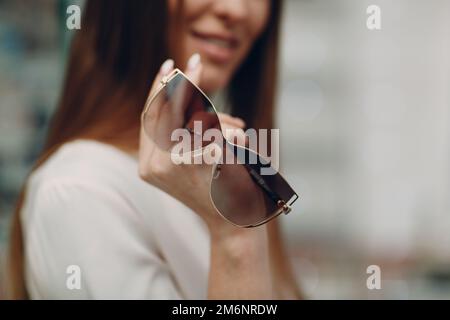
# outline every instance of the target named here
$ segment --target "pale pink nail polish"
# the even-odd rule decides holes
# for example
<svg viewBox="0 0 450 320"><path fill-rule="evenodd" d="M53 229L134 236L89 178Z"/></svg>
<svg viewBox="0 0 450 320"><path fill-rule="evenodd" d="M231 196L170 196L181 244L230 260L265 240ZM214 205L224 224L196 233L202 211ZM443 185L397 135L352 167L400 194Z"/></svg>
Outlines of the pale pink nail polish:
<svg viewBox="0 0 450 320"><path fill-rule="evenodd" d="M198 53L194 53L190 58L187 64L187 68L190 70L194 70L199 65L201 58L199 54Z"/></svg>
<svg viewBox="0 0 450 320"><path fill-rule="evenodd" d="M160 69L160 71L162 75L166 75L172 70L174 65L174 61L171 59L167 59L162 65Z"/></svg>

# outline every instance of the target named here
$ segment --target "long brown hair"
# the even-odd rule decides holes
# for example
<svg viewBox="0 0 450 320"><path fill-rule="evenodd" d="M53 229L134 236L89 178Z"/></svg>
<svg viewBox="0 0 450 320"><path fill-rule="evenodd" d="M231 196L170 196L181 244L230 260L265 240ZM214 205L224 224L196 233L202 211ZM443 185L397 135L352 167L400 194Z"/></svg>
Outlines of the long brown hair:
<svg viewBox="0 0 450 320"><path fill-rule="evenodd" d="M79 138L91 139L111 144L123 149L136 150L138 146L138 135L140 116L148 91L161 63L168 58L175 46L169 42L171 29L166 26L174 24L169 20L167 0L115 0L113 4L107 0L88 0L83 13L82 29L77 32L72 41L65 81L58 107L51 121L46 144L33 170L40 166L64 143ZM271 128L273 123L275 88L277 70L278 40L281 0L272 0L270 20L264 32L256 42L250 53L235 74L228 88L228 96L233 115L243 118L249 127L258 128ZM25 196L25 187L20 195L17 207L13 217L12 224L8 274L10 299L28 298L24 277L24 250L20 217L20 212ZM281 253L281 242L277 233L274 249Z"/></svg>

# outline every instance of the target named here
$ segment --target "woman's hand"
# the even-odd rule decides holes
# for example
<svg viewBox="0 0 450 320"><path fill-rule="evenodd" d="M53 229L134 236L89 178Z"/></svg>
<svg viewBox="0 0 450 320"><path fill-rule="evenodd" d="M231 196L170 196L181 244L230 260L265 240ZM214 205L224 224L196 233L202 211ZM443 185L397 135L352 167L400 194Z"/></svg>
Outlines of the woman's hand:
<svg viewBox="0 0 450 320"><path fill-rule="evenodd" d="M173 129L179 127L175 123L180 119L173 119L169 111L164 114L164 109L171 106L152 106L156 111L154 126L158 132L155 132L153 139L149 137L141 125L139 157L139 175L147 182L159 188L181 201L202 217L210 229L227 228L233 227L219 216L211 202L210 195L210 185L213 167L202 160L202 164L175 164L172 160L170 151L164 150L158 144L157 137L167 139ZM238 135L243 135L244 122L240 119L224 114L219 114L219 119L224 133ZM191 60L185 73L191 81L198 84L202 69L201 62ZM152 86L150 97L159 88L161 79L173 70L173 61L168 60L161 68ZM212 148L205 148L204 152L213 152ZM177 115L178 118L184 118L184 115ZM164 137L157 136L162 132ZM217 148L213 150L218 152Z"/></svg>
<svg viewBox="0 0 450 320"><path fill-rule="evenodd" d="M249 229L239 228L225 221L217 212L210 199L210 183L212 176L212 165L204 164L176 164L172 162L170 151L162 148L146 134L141 126L139 157L139 174L144 180L166 192L185 204L203 218L209 228L211 237L211 254L208 293L208 298L233 299L261 299L273 297L273 290L268 243L267 231L265 226ZM152 128L149 129L157 136L155 127L166 135L176 126L180 120L173 117L182 117L176 113L171 116L164 112L164 106L157 106L155 113L150 115ZM219 117L224 134L229 133L233 136L244 134L242 129L245 125L242 120L221 113ZM192 56L185 73L194 83L198 84L200 79L202 67L198 57ZM153 84L151 95L157 90L161 79L173 70L173 61L164 63ZM206 147L204 152L211 152L216 149ZM225 129L236 129L234 132Z"/></svg>

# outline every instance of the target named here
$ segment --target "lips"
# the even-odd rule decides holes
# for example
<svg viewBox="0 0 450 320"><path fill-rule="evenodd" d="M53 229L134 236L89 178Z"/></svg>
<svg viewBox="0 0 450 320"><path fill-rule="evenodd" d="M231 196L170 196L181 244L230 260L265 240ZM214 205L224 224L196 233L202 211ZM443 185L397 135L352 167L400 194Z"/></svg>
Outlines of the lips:
<svg viewBox="0 0 450 320"><path fill-rule="evenodd" d="M236 50L239 46L239 41L233 35L222 33L206 32L192 31L191 34L200 52L207 56L211 61L218 63L226 63L230 61L233 57Z"/></svg>

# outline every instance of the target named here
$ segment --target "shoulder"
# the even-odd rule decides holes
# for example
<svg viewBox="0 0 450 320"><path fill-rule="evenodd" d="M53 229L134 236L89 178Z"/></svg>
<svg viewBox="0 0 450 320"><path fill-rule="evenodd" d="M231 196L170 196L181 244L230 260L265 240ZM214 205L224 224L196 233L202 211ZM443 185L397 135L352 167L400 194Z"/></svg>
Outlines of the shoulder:
<svg viewBox="0 0 450 320"><path fill-rule="evenodd" d="M27 283L32 297L55 298L119 298L154 297L155 293L172 297L178 297L178 293L172 284L167 270L162 268L163 263L157 254L158 248L153 216L149 205L145 203L157 198L157 190L139 179L137 172L137 161L130 156L110 146L90 141L77 141L63 146L56 152L37 170L33 174L28 181L26 198L21 213L22 226L24 231L25 264ZM83 273L81 290L69 291L66 286L67 268L75 263ZM139 279L150 279L147 284Z"/></svg>
<svg viewBox="0 0 450 320"><path fill-rule="evenodd" d="M90 140L77 140L63 145L40 167L30 176L29 184L48 184L66 181L78 182L88 184L111 181L111 178L119 176L126 181L138 181L137 168L137 160L131 156L110 145Z"/></svg>
<svg viewBox="0 0 450 320"><path fill-rule="evenodd" d="M111 146L93 141L81 140L68 143L59 148L48 160L31 175L27 183L25 199L21 211L21 219L26 235L34 237L38 234L55 235L54 239L79 239L80 230L94 240L97 235L108 239L108 234L128 234L130 238L140 237L147 243L152 242L148 231L153 228L153 217L151 205L159 201L159 190L141 180L138 175L137 168L137 160L131 156Z"/></svg>
<svg viewBox="0 0 450 320"><path fill-rule="evenodd" d="M138 173L138 163L137 158L118 149L113 146L91 140L77 140L63 145L44 163L30 175L27 184L27 194L33 193L38 190L59 189L63 191L69 187L77 187L81 189L101 191L118 194L119 193L126 197L146 197L150 201L152 196L158 194L158 190L154 187L141 180Z"/></svg>
<svg viewBox="0 0 450 320"><path fill-rule="evenodd" d="M60 212L67 207L81 215L87 207L103 206L110 214L114 212L139 214L147 209L149 204L158 200L159 190L147 184L139 178L136 158L109 145L89 140L77 140L63 145L40 167L30 175L26 188L26 196L25 205L22 211L24 218L34 215L55 212L54 208L58 208Z"/></svg>
<svg viewBox="0 0 450 320"><path fill-rule="evenodd" d="M153 297L180 297L178 289L174 284L171 272L189 288L192 275L187 278L185 270L179 266L193 264L192 270L207 270L209 247L207 229L200 217L174 198L141 180L139 176L137 159L111 146L91 141L76 141L63 146L32 174L27 184L26 195L21 215L24 237L26 261L33 261L26 264L26 275L34 297L73 297L61 281L66 275L66 267L75 262L83 271L86 282L80 292L81 297ZM203 288L190 290L196 294L203 293ZM166 260L161 260L163 254Z"/></svg>

